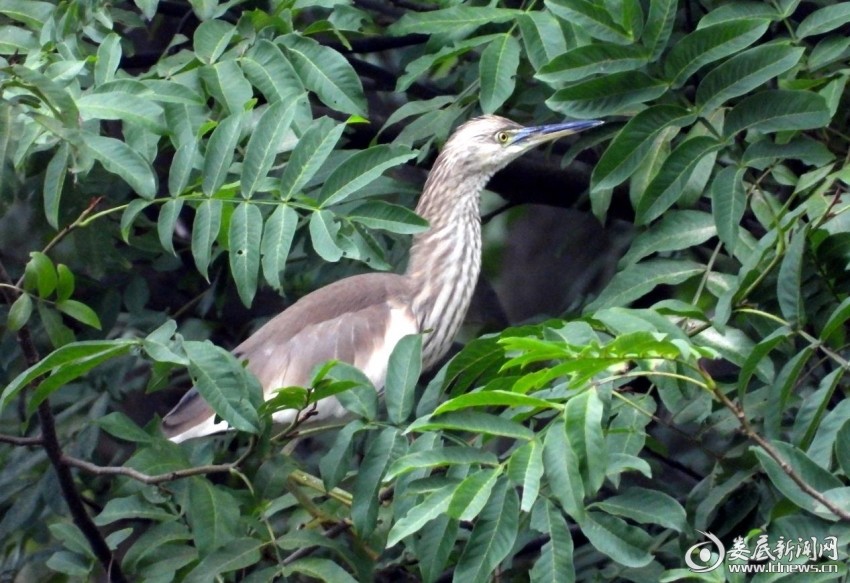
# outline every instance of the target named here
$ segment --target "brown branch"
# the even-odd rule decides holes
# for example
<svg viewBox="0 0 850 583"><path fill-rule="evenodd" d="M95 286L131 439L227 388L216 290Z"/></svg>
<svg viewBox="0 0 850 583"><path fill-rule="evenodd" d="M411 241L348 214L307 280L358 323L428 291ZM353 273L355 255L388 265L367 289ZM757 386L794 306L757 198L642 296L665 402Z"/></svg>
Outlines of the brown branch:
<svg viewBox="0 0 850 583"><path fill-rule="evenodd" d="M0 443L6 443L18 446L34 446L43 445L43 438L39 436L33 437L22 437L0 434Z"/></svg>
<svg viewBox="0 0 850 583"><path fill-rule="evenodd" d="M54 416L47 398L38 406L38 415L41 426L41 443L56 474L62 493L70 512L74 524L80 529L103 568L109 581L116 583L126 583L127 579L124 575L119 562L115 560L109 547L99 530L87 512L80 494L75 485L69 467L63 461L63 454L56 429ZM23 325L17 335L18 342L28 366L35 366L40 360L40 356L30 334L29 326ZM11 283L5 268L0 261L0 283ZM72 225L77 225L79 220L92 211L98 201L94 201ZM14 294L4 287L4 294L7 300L14 300ZM60 233L63 237L70 230L70 226ZM59 240L58 234L47 248ZM31 390L36 380L30 383Z"/></svg>
<svg viewBox="0 0 850 583"><path fill-rule="evenodd" d="M714 393L721 402L733 413L740 423L743 433L765 451L779 466L782 470L801 490L828 509L832 513L845 521L850 522L850 513L830 501L821 493L804 480L790 464L776 449L769 441L756 432L746 416L743 408L734 403L718 388L714 386Z"/></svg>
<svg viewBox="0 0 850 583"><path fill-rule="evenodd" d="M66 455L62 457L63 463L95 475L103 475L124 476L149 485L154 485L194 476L228 472L237 468L247 457L254 448L249 447L238 459L230 463L201 466L154 475L149 475L129 467L117 466L101 466L81 459Z"/></svg>

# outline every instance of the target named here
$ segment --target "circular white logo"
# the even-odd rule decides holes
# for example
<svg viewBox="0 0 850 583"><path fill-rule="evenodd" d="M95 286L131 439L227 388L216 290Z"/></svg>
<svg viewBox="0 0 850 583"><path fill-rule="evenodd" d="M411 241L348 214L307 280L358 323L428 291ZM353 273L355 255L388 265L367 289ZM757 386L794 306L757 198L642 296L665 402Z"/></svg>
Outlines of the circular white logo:
<svg viewBox="0 0 850 583"><path fill-rule="evenodd" d="M710 540L693 545L685 553L685 561L692 572L699 573L706 573L712 571L721 565L725 557L725 547L718 538L709 532L698 531L707 537ZM716 560L711 564L712 557L716 552ZM712 545L716 548L714 553L711 547L707 545Z"/></svg>

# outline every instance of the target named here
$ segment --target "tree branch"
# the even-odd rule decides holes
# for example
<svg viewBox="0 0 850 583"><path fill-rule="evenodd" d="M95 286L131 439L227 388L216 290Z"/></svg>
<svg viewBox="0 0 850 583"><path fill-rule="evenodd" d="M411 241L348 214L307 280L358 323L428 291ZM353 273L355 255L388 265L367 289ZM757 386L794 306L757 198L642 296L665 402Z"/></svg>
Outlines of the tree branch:
<svg viewBox="0 0 850 583"><path fill-rule="evenodd" d="M769 441L756 432L742 408L731 401L716 385L713 392L722 403L733 413L740 423L743 433L765 451L780 467L785 474L804 492L843 520L850 522L850 512L838 506L829 500L820 492L803 479L790 464L776 449Z"/></svg>
<svg viewBox="0 0 850 583"><path fill-rule="evenodd" d="M153 475L146 474L132 468L121 466L102 466L71 456L63 455L62 460L64 464L87 472L96 475L103 475L124 476L149 485L154 485L194 476L229 472L236 469L250 454L253 450L253 443L239 458L232 462L224 464L215 464L200 466Z"/></svg>
<svg viewBox="0 0 850 583"><path fill-rule="evenodd" d="M75 485L69 468L63 461L63 454L56 430L54 416L47 398L38 406L38 415L41 426L41 443L56 474L62 493L71 514L73 522L82 532L107 575L108 580L115 583L125 583L127 580L124 575L119 562L115 560L108 545L86 510L80 494ZM17 333L18 342L28 366L34 366L39 362L40 357L30 334L29 327L25 325ZM59 234L63 236L70 232L72 226L92 210L98 201L94 201L75 222ZM0 261L0 282L11 283L4 267ZM17 295L4 286L3 292L7 300L14 300ZM58 234L47 248L62 238ZM30 385L31 390L33 386L34 380Z"/></svg>
<svg viewBox="0 0 850 583"><path fill-rule="evenodd" d="M43 438L39 436L33 437L22 437L0 434L0 443L6 443L18 446L32 446L43 445Z"/></svg>

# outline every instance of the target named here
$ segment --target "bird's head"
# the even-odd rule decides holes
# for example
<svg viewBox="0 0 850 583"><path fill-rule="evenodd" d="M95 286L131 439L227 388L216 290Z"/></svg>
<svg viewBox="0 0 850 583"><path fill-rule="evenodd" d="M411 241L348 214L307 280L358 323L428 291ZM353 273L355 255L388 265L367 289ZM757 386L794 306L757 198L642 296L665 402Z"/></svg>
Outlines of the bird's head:
<svg viewBox="0 0 850 583"><path fill-rule="evenodd" d="M444 147L456 160L464 162L474 168L490 170L490 174L502 168L519 156L539 145L601 125L604 122L597 120L583 120L529 127L525 127L508 119L494 115L486 115L471 120L460 126L452 135Z"/></svg>

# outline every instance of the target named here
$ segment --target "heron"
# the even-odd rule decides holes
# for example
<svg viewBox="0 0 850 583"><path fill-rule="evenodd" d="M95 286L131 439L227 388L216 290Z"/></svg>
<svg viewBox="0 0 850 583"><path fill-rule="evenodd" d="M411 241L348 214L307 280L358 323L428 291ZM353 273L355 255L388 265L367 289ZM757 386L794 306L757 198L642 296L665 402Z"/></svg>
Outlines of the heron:
<svg viewBox="0 0 850 583"><path fill-rule="evenodd" d="M513 160L536 146L601 125L601 120L585 120L527 127L496 115L481 116L460 125L448 139L431 169L415 211L428 222L428 229L414 236L405 273L369 273L348 277L309 293L261 327L232 351L260 381L267 400L281 387L309 385L314 368L332 359L358 367L379 391L384 386L389 356L398 341L409 334L422 334L422 370L432 367L447 353L466 315L481 268L481 246L480 195L491 177ZM213 410L193 387L163 419L163 429L168 439L177 442L230 429L225 421L217 419ZM314 422L342 417L347 413L337 399L330 397L317 402ZM272 417L277 423L291 423L299 412L289 409L275 412Z"/></svg>

